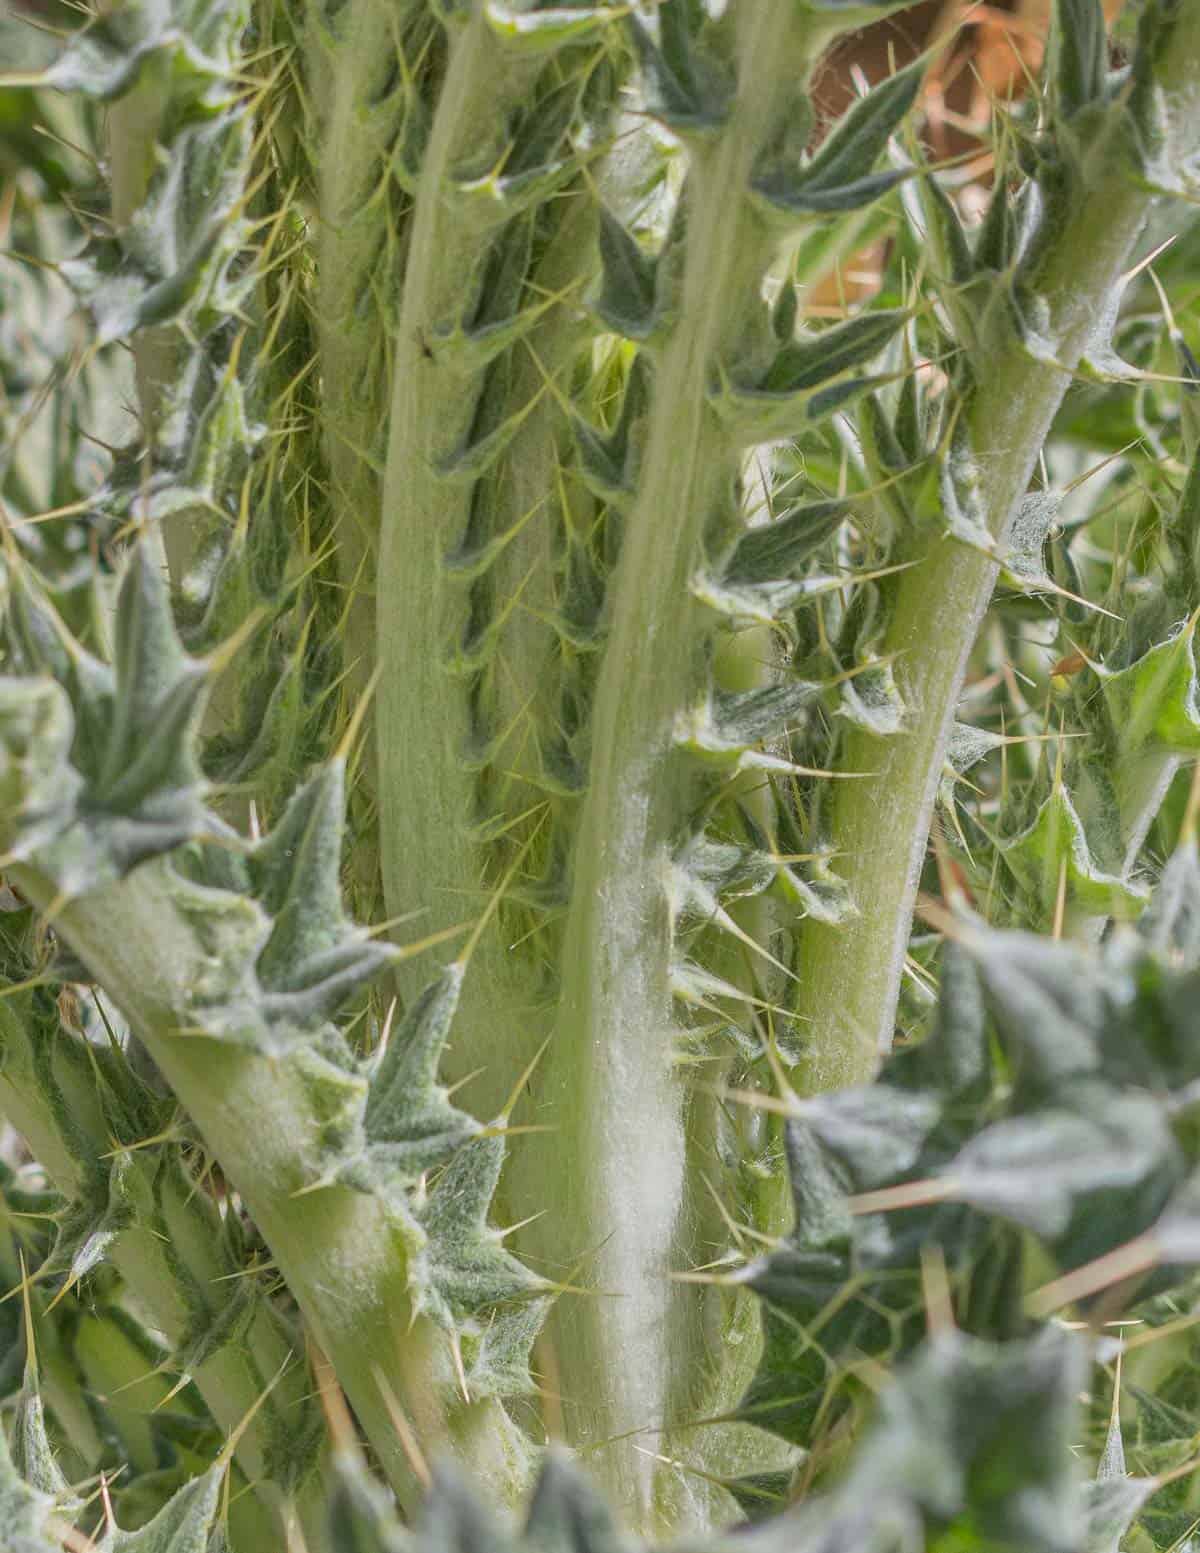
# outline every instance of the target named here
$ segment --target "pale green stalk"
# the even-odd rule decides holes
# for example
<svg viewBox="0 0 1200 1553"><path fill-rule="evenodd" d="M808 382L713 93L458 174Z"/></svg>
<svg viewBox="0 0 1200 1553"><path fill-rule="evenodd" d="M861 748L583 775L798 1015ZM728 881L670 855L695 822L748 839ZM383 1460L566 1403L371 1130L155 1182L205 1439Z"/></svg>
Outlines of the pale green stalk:
<svg viewBox="0 0 1200 1553"><path fill-rule="evenodd" d="M330 1140L360 1100L361 1083L315 1054L278 1062L184 1029L187 1010L206 974L206 950L180 906L168 864L155 862L118 885L100 889L62 908L55 918L57 930L120 1006L245 1203L320 1348L326 1353L402 1504L414 1508L421 1490L393 1423L380 1382L397 1397L427 1448L459 1451L493 1496L509 1501L522 1485L526 1464L513 1426L498 1403L453 1404L457 1383L445 1334L412 1311L404 1246L376 1196L334 1185L311 1191L327 1165ZM22 893L44 911L53 903L54 887L32 867L12 871Z"/></svg>
<svg viewBox="0 0 1200 1553"><path fill-rule="evenodd" d="M0 1071L0 1107L61 1191L71 1198L83 1185L83 1157L107 1153L113 1146L96 1094L95 1075L83 1048L64 1033L51 1058L51 1082L58 1091L57 1108L45 1094L12 999L0 1001L0 1030L3 1036L4 1064ZM174 1345L187 1326L188 1311L162 1240L150 1223L157 1158L150 1150L132 1152L133 1190L143 1211L133 1225L122 1231L108 1252L139 1312ZM230 1435L257 1406L267 1386L286 1365L296 1366L298 1357L283 1325L260 1299L249 1331L242 1340L223 1346L195 1370L195 1381L218 1424ZM251 1550L281 1532L284 1504L270 1476L270 1428L285 1426L301 1401L304 1371L298 1370L258 1414L239 1440L238 1461L258 1492L240 1499L236 1522L240 1547ZM175 1256L217 1309L232 1295L217 1248L220 1235L213 1208L199 1188L172 1170L163 1193ZM299 1514L313 1553L325 1546L319 1475L304 1496Z"/></svg>
<svg viewBox="0 0 1200 1553"><path fill-rule="evenodd" d="M793 109L819 40L790 0L764 0L735 14L738 94L716 139L692 147L686 264L678 313L657 365L653 409L636 502L630 514L616 576L608 641L594 708L589 785L575 845L573 890L562 960L562 1010L546 1062L541 1116L557 1129L541 1146L543 1216L531 1237L546 1257L581 1256L599 1295L559 1302L552 1324L568 1421L615 1502L624 1503L635 1526L662 1531L702 1519L703 1488L655 1460L664 1425L687 1422L725 1357L710 1355L721 1328L705 1327L705 1301L669 1275L704 1259L693 1238L701 1182L688 1178L687 1090L673 1062L669 868L697 786L674 742L675 719L706 687L706 622L687 589L703 527L728 501L740 468L740 448L708 406L716 366L756 344L752 323L776 239L745 201L752 165L784 115Z"/></svg>
<svg viewBox="0 0 1200 1553"><path fill-rule="evenodd" d="M378 584L378 655L383 672L377 695L382 865L389 909L400 914L427 903L417 931L423 933L472 916L482 902L463 893L478 876L467 826L474 810L474 773L463 764L471 728L468 700L448 671L447 660L463 639L468 619L468 590L448 577L442 561L466 530L473 485L446 481L437 466L467 440L476 410L479 386L430 355L438 328L468 313L482 283L480 261L497 223L496 211L479 210L479 197L454 193L454 177L488 170L503 152L506 114L518 105L529 82L529 65L505 60L482 16L475 14L453 34L449 62L423 163L422 185L414 216L395 354L394 380Z"/></svg>
<svg viewBox="0 0 1200 1553"><path fill-rule="evenodd" d="M353 0L328 23L319 4L310 6L307 51L311 89L316 99L315 124L320 205L316 244L316 312L323 394L322 425L333 486L338 570L345 597L341 636L346 702L354 710L368 690L375 663L375 600L383 463L393 342L408 230L393 161L404 149L392 144L402 134L406 99L402 78L413 63L405 58L405 30L419 8L409 0L399 5L373 0ZM370 901L378 894L378 860L360 846L353 861ZM362 770L369 791L374 791L373 720L368 709Z"/></svg>
<svg viewBox="0 0 1200 1553"><path fill-rule="evenodd" d="M377 585L380 844L388 910L397 916L419 911L408 936L435 934L479 915L515 847L541 832L523 871L529 878L548 849L540 737L555 728L559 642L552 626L554 542L563 504L571 499L561 476L565 371L591 327L581 316L581 283L593 264L595 219L590 196L576 178L554 193L553 234L515 306L540 309L535 336L508 347L500 418L521 417L504 450L473 476L448 473L443 462L468 442L483 392L496 392L485 368L443 333L471 318L484 286L489 248L513 213L500 199L455 188L455 181L502 169L509 152L507 118L521 106L541 63L509 56L477 10L451 33L451 53L423 163L411 233L398 331ZM479 941L456 1021L445 1072L455 1079L482 1069L468 1094L472 1110L494 1117L546 1031L545 1005L551 991L530 968L536 957L508 953L503 917ZM470 517L476 501L487 505L487 540L507 538L486 579L505 618L482 664L459 662L471 620ZM428 968L416 959L397 968L396 981L405 1000L418 995ZM490 763L491 813L480 804L480 760ZM499 817L499 846L476 828ZM493 748L479 749L484 720Z"/></svg>
<svg viewBox="0 0 1200 1553"><path fill-rule="evenodd" d="M837 784L828 832L857 914L836 928L809 917L799 933L802 971L796 1012L805 1024L806 1056L801 1083L809 1093L867 1081L891 1044L898 991L946 745L971 649L994 586L998 564L980 551L947 536L934 541L898 584L881 653L894 656L896 678L908 712L904 733L884 740L853 728L842 745L840 769L871 773L870 779ZM1020 277L1049 307L1043 334L1056 342L1057 363L1035 359L1023 349L1009 318L980 345L977 385L962 410L977 465L989 529L1001 550L1059 406L1153 203L1153 195L1140 188L1113 134L1089 147L1089 183L1069 209L1052 212L1053 238ZM1188 0L1160 82L1176 117L1181 146L1196 132L1195 82L1200 72L1200 7Z"/></svg>

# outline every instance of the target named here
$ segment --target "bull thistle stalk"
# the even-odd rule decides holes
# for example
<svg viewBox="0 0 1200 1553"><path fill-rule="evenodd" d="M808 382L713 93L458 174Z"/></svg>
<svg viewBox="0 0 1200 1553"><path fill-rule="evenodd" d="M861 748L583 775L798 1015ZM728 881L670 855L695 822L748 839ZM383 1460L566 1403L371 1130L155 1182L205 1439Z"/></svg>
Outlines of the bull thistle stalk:
<svg viewBox="0 0 1200 1553"><path fill-rule="evenodd" d="M118 0L84 17L58 0L8 0L0 16L0 869L0 1553L606 1553L674 1540L701 1548L1177 1553L1195 1543L1200 1233L1200 876L1196 624L1200 616L1200 0L1056 0L1042 59L974 116L957 107L985 26L972 10L931 25L891 0ZM886 43L840 114L823 105L862 37Z"/></svg>

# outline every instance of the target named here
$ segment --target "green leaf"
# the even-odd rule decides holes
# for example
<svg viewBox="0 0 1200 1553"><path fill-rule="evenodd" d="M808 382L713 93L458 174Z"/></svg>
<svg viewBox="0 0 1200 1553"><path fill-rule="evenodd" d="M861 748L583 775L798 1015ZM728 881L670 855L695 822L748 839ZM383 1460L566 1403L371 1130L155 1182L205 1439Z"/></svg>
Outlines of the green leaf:
<svg viewBox="0 0 1200 1553"><path fill-rule="evenodd" d="M128 1186L131 1162L128 1152L120 1151L109 1161L92 1163L78 1195L57 1215L58 1231L54 1247L43 1266L43 1276L52 1277L65 1274L68 1284L73 1285L94 1269L105 1257L114 1241L134 1223L135 1217Z"/></svg>
<svg viewBox="0 0 1200 1553"><path fill-rule="evenodd" d="M45 87L65 92L80 92L106 102L120 96L135 84L145 58L165 43L168 8L164 5L123 5L98 18L74 35L58 58L36 75L0 77L0 86Z"/></svg>
<svg viewBox="0 0 1200 1553"><path fill-rule="evenodd" d="M613 331L631 340L645 341L653 334L657 322L655 261L645 254L631 234L605 207L600 206L599 247L602 268L599 289L591 301L592 309Z"/></svg>
<svg viewBox="0 0 1200 1553"><path fill-rule="evenodd" d="M551 1447L546 1455L528 1511L523 1533L524 1553L624 1553L628 1543L618 1532L609 1511L582 1474L559 1448Z"/></svg>
<svg viewBox="0 0 1200 1553"><path fill-rule="evenodd" d="M1173 955L1185 965L1195 964L1200 957L1200 854L1194 834L1183 838L1169 859L1158 882L1151 904L1139 920L1138 930L1151 947L1163 956Z"/></svg>
<svg viewBox="0 0 1200 1553"><path fill-rule="evenodd" d="M81 1501L74 1496L59 1464L47 1432L42 1398L38 1386L36 1372L31 1373L27 1364L26 1380L19 1398L12 1425L12 1460L17 1473L35 1490L52 1498L60 1510L68 1513L81 1506Z"/></svg>
<svg viewBox="0 0 1200 1553"><path fill-rule="evenodd" d="M946 1166L946 1175L954 1182L956 1195L987 1213L1008 1218L1055 1243L1064 1265L1073 1266L1089 1259L1089 1246L1112 1248L1154 1224L1181 1175L1182 1163L1160 1103L1146 1095L1115 1093L1109 1085L1079 1084L1075 1095L1059 1106L1049 1106L988 1126Z"/></svg>
<svg viewBox="0 0 1200 1553"><path fill-rule="evenodd" d="M395 1510L384 1490L371 1476L357 1456L341 1450L333 1452L333 1481L328 1510L330 1553L406 1553L409 1545Z"/></svg>
<svg viewBox="0 0 1200 1553"><path fill-rule="evenodd" d="M904 187L903 206L909 225L922 249L930 254L937 278L951 288L965 287L974 274L975 265L969 241L956 205L932 171L924 167L916 168L918 175Z"/></svg>
<svg viewBox="0 0 1200 1553"><path fill-rule="evenodd" d="M857 667L853 677L844 680L840 687L841 702L837 713L848 721L876 736L882 737L899 733L904 726L905 706L896 683L891 662L870 662Z"/></svg>
<svg viewBox="0 0 1200 1553"><path fill-rule="evenodd" d="M335 759L322 768L294 795L276 827L251 851L248 862L252 893L271 918L271 931L256 961L261 1011L276 1038L288 1042L316 1031L338 1011L354 991L376 976L394 958L395 948L348 921L343 908L340 875L344 834L344 762Z"/></svg>
<svg viewBox="0 0 1200 1553"><path fill-rule="evenodd" d="M219 1465L180 1488L169 1502L148 1524L133 1532L115 1531L108 1545L113 1553L210 1553L210 1538L216 1527L221 1505L221 1492L225 1469Z"/></svg>
<svg viewBox="0 0 1200 1553"><path fill-rule="evenodd" d="M876 385L869 379L853 379L849 376L876 356L911 315L906 310L872 310L781 348L768 370L751 385L728 379L711 395L715 410L730 426L750 440L766 440L772 436L794 434L799 418L818 419Z"/></svg>
<svg viewBox="0 0 1200 1553"><path fill-rule="evenodd" d="M967 946L987 998L988 1007L1005 1047L1019 1056L1017 1071L1021 1080L1038 1090L1057 1090L1067 1081L1074 1083L1100 1070L1100 1052L1096 1039L1119 995L1119 983L1079 945L1047 939L1031 933L973 934Z"/></svg>
<svg viewBox="0 0 1200 1553"><path fill-rule="evenodd" d="M789 508L768 522L748 529L741 535L719 565L697 575L692 582L692 593L726 612L744 614L752 618L776 619L804 596L804 571L813 554L837 531L850 509L846 501L831 500L802 503Z"/></svg>
<svg viewBox="0 0 1200 1553"><path fill-rule="evenodd" d="M725 120L731 88L727 79L714 62L700 52L693 37L689 5L680 0L657 10L657 39L648 24L635 12L630 15L629 26L634 47L646 78L646 110L680 135L711 136Z"/></svg>
<svg viewBox="0 0 1200 1553"><path fill-rule="evenodd" d="M1142 1508L1158 1487L1156 1479L1120 1476L1091 1481L1084 1486L1083 1514L1085 1518L1084 1547L1087 1553L1119 1553Z"/></svg>
<svg viewBox="0 0 1200 1553"><path fill-rule="evenodd" d="M250 130L247 115L240 113L197 126L175 137L171 157L127 229L112 237L95 240L81 256L62 263L59 269L93 317L98 345L124 339L138 330L182 317L190 320L196 333L206 333L220 316L236 312L250 282L231 273L245 234L237 212L243 189Z"/></svg>
<svg viewBox="0 0 1200 1553"><path fill-rule="evenodd" d="M471 1141L458 1150L430 1190L427 1200L416 1208L416 1217L427 1238L412 1272L415 1304L449 1327L509 1303L544 1294L545 1283L502 1247L502 1234L487 1225L487 1216L504 1158L504 1137L487 1136Z"/></svg>
<svg viewBox="0 0 1200 1553"><path fill-rule="evenodd" d="M861 209L886 193L909 175L905 169L874 170L887 142L914 103L926 67L923 59L891 76L853 104L840 119L805 166L792 171L777 166L753 179L753 190L768 207L792 215L820 215Z"/></svg>
<svg viewBox="0 0 1200 1553"><path fill-rule="evenodd" d="M1148 899L1145 889L1104 871L1094 861L1081 820L1065 787L1057 782L1029 827L1011 840L1000 843L1000 853L1013 875L1030 895L1043 923L1048 924L1054 916L1061 880L1065 880L1066 899L1092 914L1128 919L1138 916Z"/></svg>
<svg viewBox="0 0 1200 1553"><path fill-rule="evenodd" d="M788 730L815 702L822 688L817 684L800 680L759 690L733 693L717 692L691 712L676 718L675 743L681 748L720 764L731 764L739 768L790 770L792 765L782 757L756 750L755 746Z"/></svg>
<svg viewBox="0 0 1200 1553"><path fill-rule="evenodd" d="M1059 110L1067 120L1103 96L1107 68L1107 42L1105 14L1100 0L1056 0L1050 44L1050 75Z"/></svg>
<svg viewBox="0 0 1200 1553"><path fill-rule="evenodd" d="M4 1529L5 1553L59 1553L59 1543L51 1534L48 1523L55 1504L50 1496L31 1487L22 1480L13 1464L3 1430L0 1430L0 1524Z"/></svg>
<svg viewBox="0 0 1200 1553"><path fill-rule="evenodd" d="M1184 754L1200 750L1200 716L1194 646L1195 616L1166 640L1155 645L1127 667L1116 671L1094 664L1108 711L1122 752L1128 756L1148 747Z"/></svg>
<svg viewBox="0 0 1200 1553"><path fill-rule="evenodd" d="M1061 503L1061 496L1055 491L1037 491L1030 493L1022 500L1009 532L1003 567L1006 577L1020 587L1036 591L1042 589L1053 590L1054 584L1046 569L1043 554L1050 530L1056 521Z"/></svg>
<svg viewBox="0 0 1200 1553"><path fill-rule="evenodd" d="M849 510L849 502L802 502L783 510L769 521L744 532L723 564L720 580L731 589L752 589L795 578L809 559L838 529Z"/></svg>
<svg viewBox="0 0 1200 1553"><path fill-rule="evenodd" d="M581 475L588 488L603 501L621 508L635 492L640 455L640 440L649 405L649 386L648 369L643 355L639 353L630 368L616 425L607 436L598 431L580 416L572 416L571 424L579 454Z"/></svg>
<svg viewBox="0 0 1200 1553"><path fill-rule="evenodd" d="M425 1501L417 1529L417 1544L424 1553L518 1553L515 1540L510 1529L492 1509L485 1509L458 1471L448 1464L438 1464L434 1469L433 1486Z"/></svg>
<svg viewBox="0 0 1200 1553"><path fill-rule="evenodd" d="M196 754L196 732L209 685L208 665L188 657L178 640L162 573L145 544L133 548L117 599L113 665L103 664L76 643L24 569L10 575L10 598L5 626L12 663L17 672L53 676L62 688L55 692L43 681L8 679L3 690L7 766L9 851L20 859L33 857L68 898L123 877L139 863L216 827L203 802L205 785ZM29 784L52 768L58 775L39 793Z"/></svg>
<svg viewBox="0 0 1200 1553"><path fill-rule="evenodd" d="M627 10L625 4L573 5L537 5L532 8L504 3L500 0L485 0L484 17L493 32L505 42L527 53L541 54L581 40L595 33L597 29L625 15Z"/></svg>
<svg viewBox="0 0 1200 1553"><path fill-rule="evenodd" d="M849 1535L844 1543L831 1536L825 1546L898 1546L897 1542L868 1543L869 1528L906 1528L914 1544L1021 1550L1025 1553L1062 1553L1076 1546L1082 1529L1072 1457L1077 1421L1077 1397L1085 1382L1085 1348L1073 1335L1047 1331L1031 1341L988 1345L953 1332L934 1338L880 1399L877 1418L855 1456L854 1466L822 1517L831 1529L841 1523Z"/></svg>
<svg viewBox="0 0 1200 1553"><path fill-rule="evenodd" d="M983 490L982 475L965 417L959 415L954 423L941 460L939 480L943 514L948 535L988 555L998 558L994 538L989 527L989 509Z"/></svg>
<svg viewBox="0 0 1200 1553"><path fill-rule="evenodd" d="M940 801L948 808L952 808L955 800L954 789L956 784L970 769L994 750L1004 746L1005 736L957 722L952 725L947 747L943 775L939 791Z"/></svg>
<svg viewBox="0 0 1200 1553"><path fill-rule="evenodd" d="M452 1105L437 1080L437 1070L460 994L464 968L455 962L414 1003L390 1038L371 1080L364 1121L366 1141L363 1169L382 1185L415 1186L424 1172L446 1161L479 1130L476 1121Z"/></svg>

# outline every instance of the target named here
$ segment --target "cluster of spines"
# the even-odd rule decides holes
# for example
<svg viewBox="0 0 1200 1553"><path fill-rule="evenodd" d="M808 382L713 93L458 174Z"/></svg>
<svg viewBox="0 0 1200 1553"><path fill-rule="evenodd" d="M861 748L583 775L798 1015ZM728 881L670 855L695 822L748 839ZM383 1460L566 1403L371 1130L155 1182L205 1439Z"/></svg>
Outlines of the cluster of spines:
<svg viewBox="0 0 1200 1553"><path fill-rule="evenodd" d="M329 567L327 499L317 430L306 278L292 251L301 232L275 147L255 120L268 124L287 62L263 84L244 73L250 16L234 4L109 18L82 29L34 84L114 101L112 154L124 180L107 230L59 268L92 318L94 350L117 338L133 341L140 422L81 521L89 542L107 547L138 527L160 534L183 638L192 653L208 652L236 631L245 632L237 686L228 681L204 728L211 741L208 770L271 812L317 751L334 715L329 694L342 666L327 659L339 611L319 584Z"/></svg>

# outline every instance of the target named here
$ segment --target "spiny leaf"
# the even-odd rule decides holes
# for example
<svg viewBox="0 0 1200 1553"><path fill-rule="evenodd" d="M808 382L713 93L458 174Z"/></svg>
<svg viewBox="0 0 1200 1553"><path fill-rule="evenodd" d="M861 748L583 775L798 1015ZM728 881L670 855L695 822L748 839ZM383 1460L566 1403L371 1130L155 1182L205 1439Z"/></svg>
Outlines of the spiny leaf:
<svg viewBox="0 0 1200 1553"><path fill-rule="evenodd" d="M499 1233L487 1226L487 1216L504 1157L503 1136L476 1138L459 1149L430 1191L427 1202L417 1209L417 1218L428 1239L413 1274L417 1307L428 1310L448 1326L511 1301L524 1300L544 1290L543 1282L503 1248Z"/></svg>
<svg viewBox="0 0 1200 1553"><path fill-rule="evenodd" d="M334 1481L330 1495L328 1516L331 1553L404 1553L409 1544L388 1496L371 1476L362 1462L343 1451L334 1452L333 1469Z"/></svg>
<svg viewBox="0 0 1200 1553"><path fill-rule="evenodd" d="M1194 836L1185 836L1167 862L1156 888L1152 902L1139 920L1139 932L1155 950L1164 955L1174 954L1185 964L1194 964L1200 957L1200 853Z"/></svg>
<svg viewBox="0 0 1200 1553"><path fill-rule="evenodd" d="M609 1511L579 1470L560 1450L551 1448L545 1457L525 1521L523 1539L527 1553L621 1553L626 1546L625 1539L619 1535Z"/></svg>
<svg viewBox="0 0 1200 1553"><path fill-rule="evenodd" d="M177 639L162 573L142 544L130 556L117 603L118 628L113 666L101 663L72 640L42 593L22 569L13 576L6 631L17 670L58 678L57 691L41 680L6 681L10 851L19 858L36 854L40 866L66 895L77 895L123 876L137 864L215 827L203 803L204 784L195 749L196 730L208 687L208 666L187 657ZM59 775L39 793L32 784L49 762Z"/></svg>
<svg viewBox="0 0 1200 1553"><path fill-rule="evenodd" d="M78 1507L80 1502L73 1494L60 1466L47 1432L43 1403L36 1376L28 1373L19 1398L12 1428L12 1452L13 1464L19 1474L32 1488L52 1498L61 1510Z"/></svg>
<svg viewBox="0 0 1200 1553"><path fill-rule="evenodd" d="M425 1171L444 1162L477 1132L478 1123L450 1103L437 1080L437 1071L461 990L463 967L456 963L448 967L414 1003L392 1035L370 1085L365 1116L366 1148L363 1169L385 1181L413 1187Z"/></svg>
<svg viewBox="0 0 1200 1553"><path fill-rule="evenodd" d="M1092 1480L1084 1486L1085 1546L1088 1553L1119 1553L1141 1510L1158 1487L1154 1478L1118 1476Z"/></svg>
<svg viewBox="0 0 1200 1553"><path fill-rule="evenodd" d="M1080 1084L1076 1094L1059 1103L989 1126L948 1164L945 1172L955 1182L956 1195L989 1214L1007 1217L1060 1245L1067 1266L1089 1259L1085 1242L1097 1234L1096 1212L1121 1213L1120 1235L1130 1238L1156 1220L1181 1176L1181 1163L1160 1104L1146 1096L1114 1094L1110 1087ZM1109 1243L1113 1238L1111 1222L1100 1229L1098 1238Z"/></svg>
<svg viewBox="0 0 1200 1553"><path fill-rule="evenodd" d="M127 231L94 241L80 257L63 262L59 269L92 315L100 345L125 338L136 331L186 315L207 330L219 316L235 313L248 285L246 278L235 279L231 270L242 247L243 225L233 217L243 190L245 164L249 150L249 124L244 112L192 127L176 137L173 154Z"/></svg>
<svg viewBox="0 0 1200 1553"><path fill-rule="evenodd" d="M840 687L841 699L839 714L856 725L877 736L885 736L897 733L903 728L905 708L890 662L864 664L858 667L853 677L844 681Z"/></svg>
<svg viewBox="0 0 1200 1553"><path fill-rule="evenodd" d="M1049 924L1055 911L1061 879L1065 880L1067 899L1094 914L1127 918L1136 917L1146 902L1145 890L1099 867L1093 857L1082 823L1066 788L1057 782L1028 828L1000 846L1001 855L1014 876L1029 893L1043 922Z"/></svg>
<svg viewBox="0 0 1200 1553"><path fill-rule="evenodd" d="M850 106L805 166L792 170L776 167L753 181L754 192L770 207L790 215L816 215L860 209L882 196L907 176L903 169L874 170L890 138L914 102L926 67L923 60L892 75Z"/></svg>
<svg viewBox="0 0 1200 1553"><path fill-rule="evenodd" d="M220 1510L224 1467L219 1465L180 1488L169 1502L148 1524L133 1532L115 1531L109 1544L113 1553L210 1553L210 1537L215 1528Z"/></svg>
<svg viewBox="0 0 1200 1553"><path fill-rule="evenodd" d="M678 745L699 755L725 763L760 766L764 769L787 769L789 763L771 754L757 752L754 746L783 732L815 702L821 689L819 685L802 680L753 691L730 693L717 692L689 714L681 714L676 723L675 738Z"/></svg>
<svg viewBox="0 0 1200 1553"><path fill-rule="evenodd" d="M87 1175L87 1186L58 1214L58 1231L54 1247L42 1270L44 1276L65 1275L68 1286L74 1286L105 1258L111 1245L135 1221L134 1209L129 1197L130 1156L123 1151L104 1164L94 1163Z"/></svg>
<svg viewBox="0 0 1200 1553"><path fill-rule="evenodd" d="M4 1433L0 1429L0 1522L7 1540L6 1553L58 1553L59 1543L51 1534L48 1523L55 1505L50 1496L31 1487L22 1480L14 1467Z"/></svg>
<svg viewBox="0 0 1200 1553"><path fill-rule="evenodd" d="M831 500L796 504L770 521L745 530L719 566L695 579L692 590L700 596L720 597L739 602L746 612L766 610L775 615L795 601L794 597L806 563L825 541L835 533L849 510L848 502Z"/></svg>
<svg viewBox="0 0 1200 1553"><path fill-rule="evenodd" d="M1023 499L1010 529L1004 561L1004 572L1020 586L1031 589L1053 588L1053 582L1046 571L1043 552L1051 528L1056 521L1062 497L1054 491L1038 491L1030 493Z"/></svg>
<svg viewBox="0 0 1200 1553"><path fill-rule="evenodd" d="M249 869L254 894L272 920L270 934L255 964L265 1018L280 1031L285 1027L296 1033L315 1030L341 1007L354 990L379 973L392 958L395 950L348 922L342 906L340 875L345 801L343 763L338 759L326 765L293 797L278 825L250 854Z"/></svg>
<svg viewBox="0 0 1200 1553"><path fill-rule="evenodd" d="M950 1332L929 1343L880 1401L877 1417L832 1505L823 1507L827 1532L813 1544L822 1550L845 1546L888 1546L868 1541L874 1528L906 1529L919 1546L926 1538L974 1539L987 1548L1022 1548L1027 1553L1062 1553L1075 1545L1081 1527L1070 1448L1076 1426L1077 1397L1085 1376L1084 1346L1071 1334L1044 1332L1028 1343L987 1344Z"/></svg>
<svg viewBox="0 0 1200 1553"><path fill-rule="evenodd" d="M1129 666L1115 671L1096 665L1106 705L1122 751L1133 753L1149 746L1184 754L1200 749L1200 705L1198 701L1194 643L1195 617L1168 638L1152 647Z"/></svg>
<svg viewBox="0 0 1200 1553"><path fill-rule="evenodd" d="M872 310L811 337L783 346L768 369L752 384L728 380L712 393L714 410L735 430L749 440L765 440L773 436L793 434L799 416L817 420L876 385L869 379L850 376L876 356L910 315L905 310Z"/></svg>
<svg viewBox="0 0 1200 1553"><path fill-rule="evenodd" d="M671 4L659 8L657 40L646 22L634 12L629 21L633 42L647 79L649 111L680 135L710 136L721 126L727 111L730 86L711 60L699 52L690 29L689 8L683 4Z"/></svg>
<svg viewBox="0 0 1200 1553"><path fill-rule="evenodd" d="M600 209L599 249L602 267L600 286L591 304L597 315L617 333L636 341L646 341L654 331L656 320L656 266L621 223L603 205Z"/></svg>

